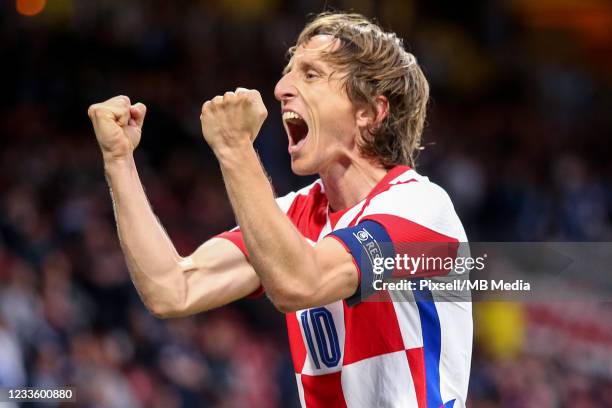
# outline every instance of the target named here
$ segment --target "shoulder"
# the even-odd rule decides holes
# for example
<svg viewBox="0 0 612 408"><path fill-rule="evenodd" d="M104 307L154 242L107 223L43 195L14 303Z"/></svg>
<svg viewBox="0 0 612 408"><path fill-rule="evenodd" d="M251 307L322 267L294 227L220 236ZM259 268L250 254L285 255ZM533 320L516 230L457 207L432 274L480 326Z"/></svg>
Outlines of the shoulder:
<svg viewBox="0 0 612 408"><path fill-rule="evenodd" d="M406 220L447 236L456 238L461 241L467 241L463 227L457 215L450 197L443 188L413 170L408 170L389 182L387 188L374 196L365 210L363 216L371 219L373 215L388 215L402 220Z"/></svg>
<svg viewBox="0 0 612 408"><path fill-rule="evenodd" d="M290 192L283 196L275 198L277 203L283 212L287 213L291 208L296 206L303 207L307 206L312 207L323 203L327 204L326 197L324 191L323 185L320 179L318 179L312 183L298 190Z"/></svg>

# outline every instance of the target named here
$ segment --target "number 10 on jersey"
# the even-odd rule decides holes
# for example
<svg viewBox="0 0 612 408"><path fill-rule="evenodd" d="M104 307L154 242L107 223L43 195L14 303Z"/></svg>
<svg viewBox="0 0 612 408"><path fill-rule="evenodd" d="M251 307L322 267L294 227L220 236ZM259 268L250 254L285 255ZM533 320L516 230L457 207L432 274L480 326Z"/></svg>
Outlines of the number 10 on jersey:
<svg viewBox="0 0 612 408"><path fill-rule="evenodd" d="M338 335L331 312L323 307L306 310L300 313L300 320L308 347L314 364L317 369L321 369L321 363L330 368L337 366L341 356Z"/></svg>

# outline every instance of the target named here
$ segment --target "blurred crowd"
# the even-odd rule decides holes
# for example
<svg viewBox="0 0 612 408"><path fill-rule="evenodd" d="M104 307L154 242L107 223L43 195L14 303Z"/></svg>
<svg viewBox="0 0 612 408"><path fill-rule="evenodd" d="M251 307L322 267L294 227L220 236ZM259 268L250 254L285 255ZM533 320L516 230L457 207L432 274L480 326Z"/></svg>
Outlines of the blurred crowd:
<svg viewBox="0 0 612 408"><path fill-rule="evenodd" d="M0 47L3 95L0 108L0 386L76 387L79 405L95 407L298 407L283 318L265 299L248 300L191 318L160 320L147 313L132 285L120 251L99 152L86 113L89 104L122 93L149 106L136 162L151 204L181 254L186 255L207 239L235 224L216 162L201 136L199 114L202 101L239 86L260 89L270 113L256 146L280 196L309 182L290 173L285 137L271 92L285 62L285 53L312 12L323 11L323 2L239 1L59 1L49 2L41 14L27 18L16 13L13 1L0 4ZM384 26L398 32L420 61L432 85L432 100L418 170L447 189L472 241L612 241L612 165L609 159L609 139L612 134L612 66L597 41L586 43L576 31L531 26L524 1L484 2L458 6L456 2L344 1L335 6L377 16ZM612 407L612 341L609 304L595 307L587 334L576 336L584 315L562 303L553 305L477 304L475 310L477 331L469 396L471 407ZM579 363L588 355L600 365Z"/></svg>

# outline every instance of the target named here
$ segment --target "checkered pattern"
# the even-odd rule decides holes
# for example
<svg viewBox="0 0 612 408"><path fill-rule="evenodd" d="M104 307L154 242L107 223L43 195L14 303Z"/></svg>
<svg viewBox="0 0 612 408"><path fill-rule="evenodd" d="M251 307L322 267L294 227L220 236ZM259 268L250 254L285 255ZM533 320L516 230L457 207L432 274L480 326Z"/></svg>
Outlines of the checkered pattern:
<svg viewBox="0 0 612 408"><path fill-rule="evenodd" d="M414 407L418 408L465 407L471 356L472 332L471 303L436 302L429 293L420 293L417 302L411 292L390 294L394 302L364 302L350 308L343 300L324 306L328 317L318 322L323 329L316 329L307 309L286 315L288 331L300 400L303 407ZM466 242L467 238L448 196L442 189L407 167L397 166L375 187L366 199L343 212L340 217L329 217L327 197L320 181L278 200L280 206L306 238L317 243L333 231L353 226L364 220L372 220L382 225L394 243L411 242ZM333 334L339 345L339 359L333 360L335 364L323 364L324 358L337 357L329 341L321 342L322 330L327 337ZM233 236L221 234L245 250L240 235L235 232Z"/></svg>

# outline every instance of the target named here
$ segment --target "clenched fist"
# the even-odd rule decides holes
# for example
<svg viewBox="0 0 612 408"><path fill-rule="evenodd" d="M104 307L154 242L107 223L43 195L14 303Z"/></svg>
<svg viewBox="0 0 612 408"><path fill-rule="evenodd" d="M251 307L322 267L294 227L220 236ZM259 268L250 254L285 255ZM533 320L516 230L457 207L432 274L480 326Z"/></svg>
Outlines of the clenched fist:
<svg viewBox="0 0 612 408"><path fill-rule="evenodd" d="M267 111L258 91L239 88L234 92L227 92L222 96L217 96L203 104L201 116L200 116L204 138L215 153L238 148L254 141L267 115Z"/></svg>
<svg viewBox="0 0 612 408"><path fill-rule="evenodd" d="M146 106L140 102L132 106L130 100L127 96L116 96L104 102L91 105L88 110L88 114L92 122L97 139L102 151L105 162L123 159L130 156L139 143L141 136L142 127L146 111Z"/></svg>

